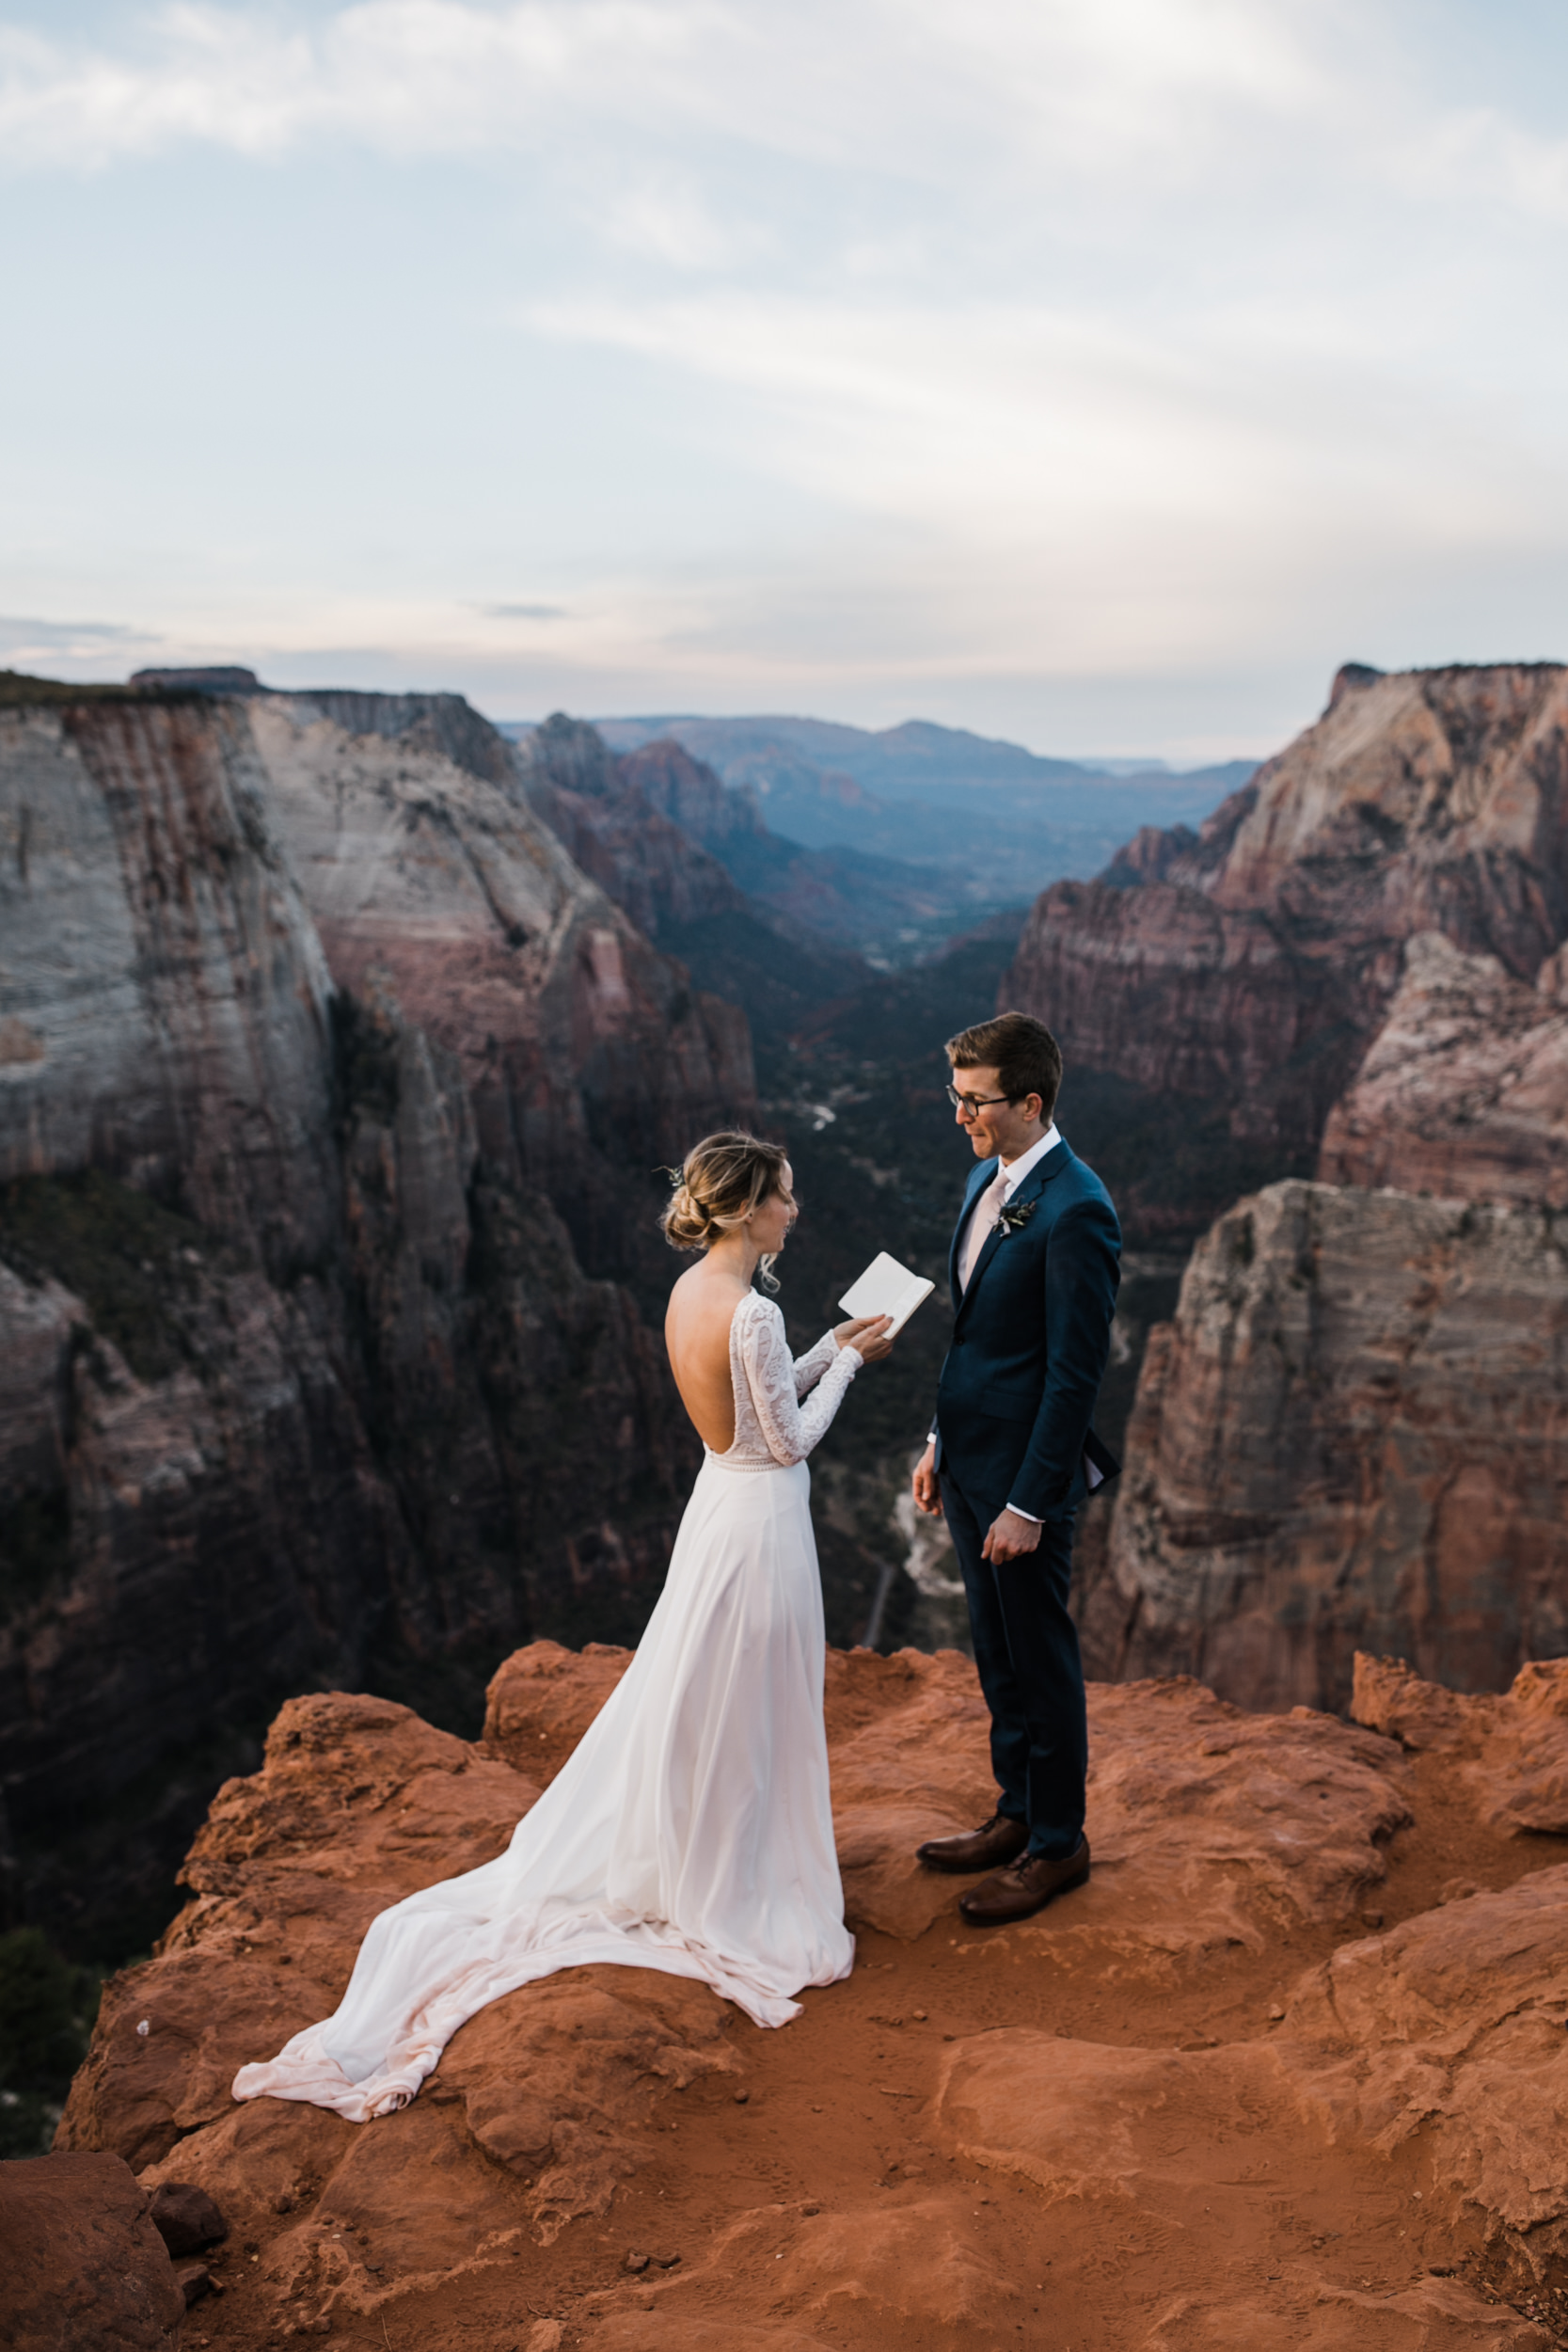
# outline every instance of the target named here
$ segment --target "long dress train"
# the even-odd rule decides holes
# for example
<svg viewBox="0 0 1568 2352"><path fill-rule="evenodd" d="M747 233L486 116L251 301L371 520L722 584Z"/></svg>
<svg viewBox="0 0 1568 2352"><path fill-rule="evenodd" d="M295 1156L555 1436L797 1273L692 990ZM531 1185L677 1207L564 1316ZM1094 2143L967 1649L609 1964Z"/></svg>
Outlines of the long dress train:
<svg viewBox="0 0 1568 2352"><path fill-rule="evenodd" d="M276 2059L241 2068L233 2094L308 2100L360 2122L406 2104L462 2023L502 1994L564 1967L609 1961L705 1979L762 2026L781 2026L799 2013L796 1992L844 1979L853 1964L834 1848L823 1714L824 1626L805 1458L826 1430L863 1359L830 1334L792 1364L778 1306L752 1292L737 1304L729 1335L736 1434L726 1454L706 1453L674 1545L665 1587L630 1666L566 1764L492 1863L409 1896L372 1922L338 2010L293 2037Z"/></svg>

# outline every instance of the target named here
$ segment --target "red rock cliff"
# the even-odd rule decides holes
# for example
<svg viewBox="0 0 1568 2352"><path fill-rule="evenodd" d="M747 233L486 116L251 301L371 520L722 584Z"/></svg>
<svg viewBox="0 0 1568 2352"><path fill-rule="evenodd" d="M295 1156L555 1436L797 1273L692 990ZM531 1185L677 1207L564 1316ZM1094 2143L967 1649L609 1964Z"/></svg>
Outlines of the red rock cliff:
<svg viewBox="0 0 1568 2352"><path fill-rule="evenodd" d="M754 1112L754 1083L747 1022L735 1007L692 988L684 968L656 951L606 894L583 874L532 807L502 739L491 734L497 776L477 772L485 760L469 748L464 766L429 740L421 704L397 697L381 731L351 734L313 698L272 695L250 704L251 723L279 828L337 982L361 994L374 982L392 991L404 1016L454 1057L486 1161L551 1195L592 1270L617 1273L631 1262L631 1226L648 1221L647 1170L676 1160L705 1130ZM415 717L405 733L393 723L406 706Z"/></svg>
<svg viewBox="0 0 1568 2352"><path fill-rule="evenodd" d="M1465 955L1440 933L1418 933L1407 945L1403 977L1382 1027L1346 1092L1329 1113L1318 1169L1324 1181L1456 1198L1543 1203L1558 1210L1568 1204L1568 950L1546 957L1531 984L1512 977L1496 957Z"/></svg>
<svg viewBox="0 0 1568 2352"><path fill-rule="evenodd" d="M625 1291L586 1278L548 1187L603 1263L628 1253L648 1216L645 1167L751 1101L746 1024L649 946L529 810L505 745L454 698L111 697L40 699L0 712L0 1772L33 1912L94 1950L138 1939L190 1818L284 1692L326 1677L449 1692L526 1631L636 1629L662 1566L692 1448L657 1346ZM109 1808L128 1785L141 1792L118 1826Z"/></svg>
<svg viewBox="0 0 1568 2352"><path fill-rule="evenodd" d="M736 822L744 822L745 804L675 744L657 744L628 757L616 757L592 726L556 715L528 737L515 756L532 805L581 868L595 881L648 939L657 939L663 929L743 913L748 903L742 892L685 821L694 815L727 817L732 802ZM693 809L690 785L709 787Z"/></svg>
<svg viewBox="0 0 1568 2352"><path fill-rule="evenodd" d="M1561 1521L1568 1281L1551 1215L1286 1182L1237 1205L1198 1245L1183 1281L1176 1319L1151 1333L1128 1438L1128 1464L1110 1534L1109 1573L1087 1600L1088 1644L1099 1672L1198 1674L1224 1695L1259 1707L1343 1706L1357 1647L1400 1653L1426 1675L1464 1690L1497 1690L1528 1660L1568 1651L1568 1537Z"/></svg>
<svg viewBox="0 0 1568 2352"><path fill-rule="evenodd" d="M1037 1013L1057 1031L1069 1059L1159 1091L1226 1105L1236 1137L1308 1166L1328 1115L1380 1025L1401 976L1406 940L1435 930L1467 954L1487 954L1525 982L1568 932L1568 671L1555 665L1500 665L1383 675L1361 669L1341 672L1325 714L1194 834L1141 835L1097 883L1057 883L1037 901L1001 997Z"/></svg>
<svg viewBox="0 0 1568 2352"><path fill-rule="evenodd" d="M957 1656L829 1654L827 1707L837 1836L858 1963L847 1983L808 1993L796 2024L760 2033L700 1985L624 1967L577 1969L509 1995L468 2023L410 2107L362 2128L297 2103L230 2101L232 2072L334 2005L368 1920L390 1900L496 1854L625 1670L626 1653L534 1646L498 1675L483 1742L466 1746L387 1702L329 1692L291 1702L274 1725L262 1772L224 1788L188 1859L189 1902L150 1961L112 1982L59 2137L62 2149L122 2153L147 2186L191 2183L222 2207L230 2235L209 2258L224 2291L213 2334L252 2347L316 2337L492 2352L945 2352L962 2343L1139 2352L1299 2346L1327 2352L1549 2352L1568 2313L1568 2170L1560 2131L1568 1934L1568 1691L1561 1667L1527 1675L1506 1698L1467 1702L1369 1658L1358 1662L1355 1724L1313 1712L1252 1717L1187 1681L1090 1691L1092 1881L1033 1922L989 1938L960 1923L954 1886L914 1867L915 1837L972 1819L989 1786L984 1710L971 1666Z"/></svg>

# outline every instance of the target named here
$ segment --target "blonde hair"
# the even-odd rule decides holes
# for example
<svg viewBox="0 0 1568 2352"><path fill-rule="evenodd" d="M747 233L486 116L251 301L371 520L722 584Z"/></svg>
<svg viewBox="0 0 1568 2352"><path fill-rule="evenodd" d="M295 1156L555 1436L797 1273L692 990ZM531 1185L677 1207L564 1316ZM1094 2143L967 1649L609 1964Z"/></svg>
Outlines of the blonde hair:
<svg viewBox="0 0 1568 2352"><path fill-rule="evenodd" d="M677 1250L704 1252L725 1234L739 1229L761 1203L782 1189L788 1157L784 1147L737 1130L722 1130L705 1137L690 1148L676 1176L675 1188L659 1222L666 1239ZM776 1289L771 1255L760 1261L766 1286Z"/></svg>

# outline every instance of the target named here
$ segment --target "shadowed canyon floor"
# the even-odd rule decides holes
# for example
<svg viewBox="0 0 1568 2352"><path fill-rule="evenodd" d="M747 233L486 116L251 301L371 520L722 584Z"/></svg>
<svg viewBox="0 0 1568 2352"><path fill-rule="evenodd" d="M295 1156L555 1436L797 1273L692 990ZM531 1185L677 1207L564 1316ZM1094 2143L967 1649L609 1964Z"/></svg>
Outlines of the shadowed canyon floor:
<svg viewBox="0 0 1568 2352"><path fill-rule="evenodd" d="M1092 1883L1026 1926L988 1936L960 1923L955 1883L918 1872L909 1856L917 1836L978 1818L988 1801L984 1717L971 1665L958 1655L830 1653L828 1714L841 1856L860 1958L848 1984L809 1994L794 2026L760 2033L702 1987L623 1968L578 1970L510 1996L469 2022L411 2107L362 2129L310 2107L229 2100L231 2073L334 2004L364 1925L386 1901L495 1853L626 1668L626 1651L520 1650L496 1677L483 1741L465 1744L387 1700L316 1693L283 1708L260 1775L225 1786L186 1865L192 1899L152 1961L112 1982L59 2145L122 2153L145 2183L194 2182L224 2206L231 2232L182 2342L247 2352L315 2336L391 2352L830 2352L1050 2345L1053 2352L1207 2352L1210 2346L1547 2352L1568 2317L1568 2163L1555 2122L1568 2080L1568 1666L1528 1668L1514 1696L1451 1709L1431 1685L1366 1661L1356 1724L1307 1711L1252 1717L1185 1680L1093 1689Z"/></svg>

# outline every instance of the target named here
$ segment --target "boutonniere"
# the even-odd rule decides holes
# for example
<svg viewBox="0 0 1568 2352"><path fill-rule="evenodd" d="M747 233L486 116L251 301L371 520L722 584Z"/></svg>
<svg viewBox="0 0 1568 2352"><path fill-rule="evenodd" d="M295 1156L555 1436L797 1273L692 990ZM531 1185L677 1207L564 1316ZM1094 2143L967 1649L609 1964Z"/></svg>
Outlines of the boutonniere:
<svg viewBox="0 0 1568 2352"><path fill-rule="evenodd" d="M998 1220L999 1225L1006 1232L1017 1232L1022 1230L1033 1216L1038 1204L1037 1200L1031 1200L1026 1201L1009 1204L1001 1210Z"/></svg>

